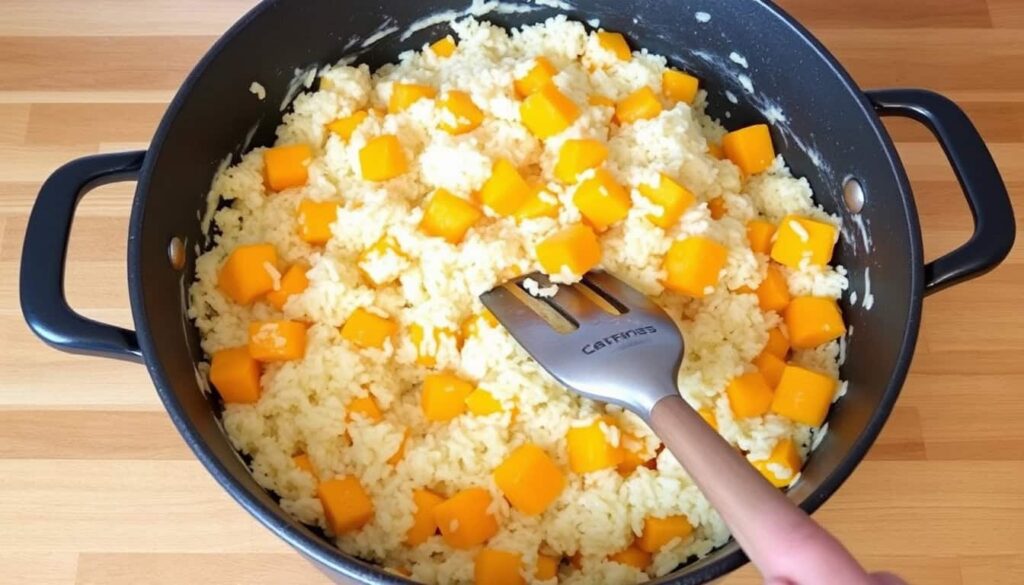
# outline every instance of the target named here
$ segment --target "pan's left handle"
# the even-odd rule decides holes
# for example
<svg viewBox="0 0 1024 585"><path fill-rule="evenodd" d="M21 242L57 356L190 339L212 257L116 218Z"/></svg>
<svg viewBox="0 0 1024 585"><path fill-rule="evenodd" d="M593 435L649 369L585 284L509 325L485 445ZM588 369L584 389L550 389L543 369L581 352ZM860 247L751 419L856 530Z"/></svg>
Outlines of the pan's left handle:
<svg viewBox="0 0 1024 585"><path fill-rule="evenodd" d="M142 362L143 357L134 331L88 319L76 312L68 305L64 290L65 265L69 237L76 207L81 198L92 189L108 183L135 180L143 164L145 150L88 156L74 160L54 171L41 188L28 222L21 259L20 284L20 299L23 314L30 328L47 344L66 352Z"/></svg>

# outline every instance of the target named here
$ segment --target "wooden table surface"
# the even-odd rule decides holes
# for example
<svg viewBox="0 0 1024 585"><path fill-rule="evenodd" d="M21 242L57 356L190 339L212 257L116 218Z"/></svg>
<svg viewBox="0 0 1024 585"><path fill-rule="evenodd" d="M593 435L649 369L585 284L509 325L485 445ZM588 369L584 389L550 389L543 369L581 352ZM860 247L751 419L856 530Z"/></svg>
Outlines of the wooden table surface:
<svg viewBox="0 0 1024 585"><path fill-rule="evenodd" d="M0 584L235 584L322 583L326 580L234 503L199 465L172 427L142 366L66 355L46 348L25 327L18 306L18 265L26 219L41 181L59 164L85 154L145 147L172 93L213 40L252 4L251 0L4 0L0 15L0 492ZM1024 260L1020 244L998 271L927 299L919 344L906 387L879 441L851 478L816 516L872 568L895 570L916 583L1024 584ZM1016 204L1019 226L1024 208L1024 1L1020 0L788 0L783 3L837 55L863 87L922 86L942 91L957 100L972 116L996 157ZM102 187L84 200L74 225L68 269L68 294L72 305L91 317L131 326L125 280L126 230L133 184ZM929 259L965 241L971 232L970 213L937 144L921 129L905 121L889 124L912 180L922 221ZM725 583L756 583L756 574L748 566Z"/></svg>

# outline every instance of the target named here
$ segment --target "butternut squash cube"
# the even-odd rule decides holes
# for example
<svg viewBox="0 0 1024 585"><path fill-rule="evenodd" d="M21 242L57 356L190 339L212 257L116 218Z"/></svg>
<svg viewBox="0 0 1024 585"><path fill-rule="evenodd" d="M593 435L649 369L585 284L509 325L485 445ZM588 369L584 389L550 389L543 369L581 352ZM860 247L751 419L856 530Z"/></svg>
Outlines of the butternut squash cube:
<svg viewBox="0 0 1024 585"><path fill-rule="evenodd" d="M627 476L631 473L638 467L645 464L645 461L637 450L642 449L643 445L639 439L629 433L620 430L620 442L619 447L622 453L622 460L617 466L617 470L622 476Z"/></svg>
<svg viewBox="0 0 1024 585"><path fill-rule="evenodd" d="M306 343L306 324L294 321L282 320L283 321L255 322L249 324L249 340L248 347L250 355L255 359L262 362L268 362L287 361L300 359L304 356Z"/></svg>
<svg viewBox="0 0 1024 585"><path fill-rule="evenodd" d="M383 416L375 400L371 395L366 395L368 396L355 398L348 403L347 409L346 419L351 420L353 415L362 417L371 422L378 422L382 420Z"/></svg>
<svg viewBox="0 0 1024 585"><path fill-rule="evenodd" d="M665 284L669 289L698 298L703 298L709 289L717 285L720 273L726 262L727 252L725 247L707 238L700 236L692 236L685 239L674 241L664 259L664 268L667 274Z"/></svg>
<svg viewBox="0 0 1024 585"><path fill-rule="evenodd" d="M299 234L301 238L308 243L316 245L323 245L332 238L331 225L336 220L338 206L336 202L319 202L305 199L300 202L298 210L298 218Z"/></svg>
<svg viewBox="0 0 1024 585"><path fill-rule="evenodd" d="M544 272L549 275L556 275L565 270L575 275L582 275L591 269L599 263L602 255L600 245L595 234L590 227L580 224L574 224L555 233L544 240L536 247L536 254L539 262Z"/></svg>
<svg viewBox="0 0 1024 585"><path fill-rule="evenodd" d="M772 403L773 393L772 389L760 373L753 373L745 374L733 379L727 386L726 391L732 411L737 418L745 418L763 415L767 412Z"/></svg>
<svg viewBox="0 0 1024 585"><path fill-rule="evenodd" d="M768 340L764 349L768 353L772 354L781 359L785 359L789 351L790 346L788 338L778 326L768 331Z"/></svg>
<svg viewBox="0 0 1024 585"><path fill-rule="evenodd" d="M501 403L493 397L491 393L481 388L477 388L468 395L465 400L467 409L473 414L477 416L485 416L496 413L503 412L503 408Z"/></svg>
<svg viewBox="0 0 1024 585"><path fill-rule="evenodd" d="M840 310L835 300L829 298L811 297L797 297L792 300L784 313L784 318L792 346L797 349L809 349L838 338L845 333L845 327Z"/></svg>
<svg viewBox="0 0 1024 585"><path fill-rule="evenodd" d="M455 246L462 241L466 233L484 214L472 203L455 195L443 188L437 188L424 211L420 226L427 235L442 238Z"/></svg>
<svg viewBox="0 0 1024 585"><path fill-rule="evenodd" d="M348 116L337 119L327 125L328 130L337 135L344 140L349 140L354 132L363 121L368 117L369 113L367 110L359 110Z"/></svg>
<svg viewBox="0 0 1024 585"><path fill-rule="evenodd" d="M520 113L522 122L533 135L540 139L545 139L560 133L569 127L578 117L580 113L578 106L569 98L562 93L553 83L549 83L529 95L520 105Z"/></svg>
<svg viewBox="0 0 1024 585"><path fill-rule="evenodd" d="M209 375L210 381L217 390L225 403L252 404L258 401L261 393L260 378L261 373L259 363L251 356L246 345L222 350L215 352L212 357Z"/></svg>
<svg viewBox="0 0 1024 585"><path fill-rule="evenodd" d="M450 34L446 36L430 45L430 49L440 58L448 58L454 53L457 47L456 43Z"/></svg>
<svg viewBox="0 0 1024 585"><path fill-rule="evenodd" d="M369 140L359 153L360 165L363 178L370 181L384 181L400 176L408 170L408 159L397 137L393 135L382 135Z"/></svg>
<svg viewBox="0 0 1024 585"><path fill-rule="evenodd" d="M432 334L429 339L425 335L424 328L416 323L409 325L409 333L410 339L415 347L417 352L417 363L426 367L433 367L436 363L436 357L444 340L448 338L456 338L455 332L448 329L440 328L432 328Z"/></svg>
<svg viewBox="0 0 1024 585"><path fill-rule="evenodd" d="M617 123L622 124L631 123L643 119L650 119L658 116L662 110L662 105L654 91L648 85L635 91L617 103L614 117Z"/></svg>
<svg viewBox="0 0 1024 585"><path fill-rule="evenodd" d="M605 96L599 95L592 95L588 97L588 104L592 106L608 107L613 108L615 107L615 101Z"/></svg>
<svg viewBox="0 0 1024 585"><path fill-rule="evenodd" d="M595 32L599 45L603 48L611 52L620 60L627 61L631 59L631 52L627 42L623 35L620 33L604 31Z"/></svg>
<svg viewBox="0 0 1024 585"><path fill-rule="evenodd" d="M526 582L520 572L521 568L521 554L488 548L483 548L477 553L474 563L474 585L525 585Z"/></svg>
<svg viewBox="0 0 1024 585"><path fill-rule="evenodd" d="M726 157L723 147L721 145L712 143L707 143L707 149L709 156L718 160L724 160Z"/></svg>
<svg viewBox="0 0 1024 585"><path fill-rule="evenodd" d="M775 154L769 129L766 124L758 124L727 133L722 140L722 145L725 155L747 175L753 175L763 172L771 166L775 158Z"/></svg>
<svg viewBox="0 0 1024 585"><path fill-rule="evenodd" d="M638 548L649 553L656 553L673 540L687 538L694 530L685 515L676 515L663 518L649 517L645 518L643 532L640 538L635 543Z"/></svg>
<svg viewBox="0 0 1024 585"><path fill-rule="evenodd" d="M273 191L280 191L288 188L304 186L308 179L308 165L313 156L310 146L305 144L297 144L268 148L263 152L264 168L264 176L266 187Z"/></svg>
<svg viewBox="0 0 1024 585"><path fill-rule="evenodd" d="M405 543L409 546L416 546L425 542L438 531L435 516L435 511L438 505L444 502L443 497L425 489L418 489L413 491L412 498L417 510L413 514L413 524L406 533Z"/></svg>
<svg viewBox="0 0 1024 585"><path fill-rule="evenodd" d="M442 106L454 118L454 123L442 122L440 126L442 130L454 135L466 133L480 126L484 119L484 113L473 101L469 94L462 91L452 90L446 93Z"/></svg>
<svg viewBox="0 0 1024 585"><path fill-rule="evenodd" d="M557 578L558 574L558 570L561 559L553 556L542 554L538 554L534 576L535 580L545 581L551 579Z"/></svg>
<svg viewBox="0 0 1024 585"><path fill-rule="evenodd" d="M534 62L533 66L525 76L514 81L514 87L517 94L520 98L524 98L536 92L550 83L558 71L546 57L537 57Z"/></svg>
<svg viewBox="0 0 1024 585"><path fill-rule="evenodd" d="M585 180L578 185L573 196L573 202L590 225L599 232L606 230L610 226L626 217L632 204L632 200L629 191L619 184L611 173L604 169L598 169L593 177Z"/></svg>
<svg viewBox="0 0 1024 585"><path fill-rule="evenodd" d="M771 404L771 411L795 421L814 426L820 426L825 420L835 392L836 380L827 375L793 365L786 365Z"/></svg>
<svg viewBox="0 0 1024 585"><path fill-rule="evenodd" d="M666 69L662 75L662 86L663 94L670 99L676 102L682 102L691 104L695 98L699 87L699 80L695 77L683 72L672 69Z"/></svg>
<svg viewBox="0 0 1024 585"><path fill-rule="evenodd" d="M788 215L780 222L770 254L772 259L784 265L794 268L798 267L805 257L811 265L825 265L829 263L832 257L833 249L838 236L838 231L834 225L793 215Z"/></svg>
<svg viewBox="0 0 1024 585"><path fill-rule="evenodd" d="M752 363L757 369L771 388L776 388L778 384L786 365L783 359L771 353L767 349L753 359Z"/></svg>
<svg viewBox="0 0 1024 585"><path fill-rule="evenodd" d="M360 529L372 519L374 514L373 502L357 478L353 476L344 477L321 482L317 489L317 494L322 504L328 527L336 536Z"/></svg>
<svg viewBox="0 0 1024 585"><path fill-rule="evenodd" d="M642 571L646 569L650 565L652 558L651 554L641 549L635 543L623 550L609 556L608 560L630 566Z"/></svg>
<svg viewBox="0 0 1024 585"><path fill-rule="evenodd" d="M274 279L269 269L275 269L278 260L276 249L270 244L241 245L233 250L218 272L218 288L225 294L237 303L247 305L274 288Z"/></svg>
<svg viewBox="0 0 1024 585"><path fill-rule="evenodd" d="M277 309L282 311L290 296L302 293L308 286L308 278L306 274L310 267L303 263L296 263L289 267L282 276L280 280L280 285L278 289L267 292L265 296L265 300Z"/></svg>
<svg viewBox="0 0 1024 585"><path fill-rule="evenodd" d="M403 458L410 434L408 429L403 430L403 438L395 452L392 454L386 462L393 466L398 464Z"/></svg>
<svg viewBox="0 0 1024 585"><path fill-rule="evenodd" d="M793 478L802 468L802 459L793 441L787 438L779 441L773 449L768 459L753 461L752 464L774 487L783 488L789 485ZM781 478L776 472L777 467L783 468L784 474Z"/></svg>
<svg viewBox="0 0 1024 585"><path fill-rule="evenodd" d="M536 515L545 511L552 502L558 498L565 486L565 478L556 464L541 447L528 442L515 450L494 471L494 481L513 507L527 515Z"/></svg>
<svg viewBox="0 0 1024 585"><path fill-rule="evenodd" d="M522 177L513 164L506 159L502 158L496 161L493 166L491 175L480 189L479 196L481 201L499 215L507 216L516 212L530 196L532 188Z"/></svg>
<svg viewBox="0 0 1024 585"><path fill-rule="evenodd" d="M427 85L411 83L396 83L392 84L392 89L388 105L388 109L389 113L397 113L406 109L420 99L433 99L436 95L436 88Z"/></svg>
<svg viewBox="0 0 1024 585"><path fill-rule="evenodd" d="M577 175L588 169L597 167L605 161L608 155L608 148L603 142L593 139L569 139L564 142L559 151L558 159L553 171L556 178L563 183L570 184L576 182Z"/></svg>
<svg viewBox="0 0 1024 585"><path fill-rule="evenodd" d="M558 217L561 206L560 201L553 194L546 190L544 184L532 185L530 193L526 200L514 214L514 217L519 220L534 219L544 217L555 219Z"/></svg>
<svg viewBox="0 0 1024 585"><path fill-rule="evenodd" d="M727 212L727 210L724 198L720 197L716 197L708 200L708 209L713 220L718 220L725 216Z"/></svg>
<svg viewBox="0 0 1024 585"><path fill-rule="evenodd" d="M769 222L755 219L747 223L747 236L752 251L767 255L769 254L772 246L772 239L777 228Z"/></svg>
<svg viewBox="0 0 1024 585"><path fill-rule="evenodd" d="M657 226L667 229L676 224L684 212L695 203L696 197L688 190L666 175L661 174L657 187L646 184L639 185L638 190L653 203L663 208L660 214L652 214L647 217Z"/></svg>
<svg viewBox="0 0 1024 585"><path fill-rule="evenodd" d="M574 472L580 474L618 466L623 461L623 454L622 449L609 443L601 425L615 426L611 419L600 419L587 426L583 427L571 427L567 433L567 440L570 469Z"/></svg>
<svg viewBox="0 0 1024 585"><path fill-rule="evenodd" d="M348 318L340 331L342 338L360 347L367 348L381 348L386 340L390 338L397 330L397 324L394 320L380 316L362 308L357 308Z"/></svg>
<svg viewBox="0 0 1024 585"><path fill-rule="evenodd" d="M703 407L698 410L698 413L705 422L710 426L717 431L718 429L717 418L714 409L711 407Z"/></svg>
<svg viewBox="0 0 1024 585"><path fill-rule="evenodd" d="M790 301L790 295L786 278L775 264L768 264L766 275L758 287L755 292L758 298L760 308L765 311L774 311L781 312L787 307Z"/></svg>
<svg viewBox="0 0 1024 585"><path fill-rule="evenodd" d="M421 407L425 417L428 421L439 422L447 422L464 413L466 409L466 398L474 391L474 386L471 382L464 380L453 374L441 372L427 375L423 383L421 398Z"/></svg>
<svg viewBox="0 0 1024 585"><path fill-rule="evenodd" d="M317 475L310 459L306 453L303 453L293 456L293 463L301 470L316 478Z"/></svg>
<svg viewBox="0 0 1024 585"><path fill-rule="evenodd" d="M462 550L482 544L498 532L498 521L488 510L492 503L491 494L484 488L469 488L459 492L434 508L435 519L444 540L451 547Z"/></svg>

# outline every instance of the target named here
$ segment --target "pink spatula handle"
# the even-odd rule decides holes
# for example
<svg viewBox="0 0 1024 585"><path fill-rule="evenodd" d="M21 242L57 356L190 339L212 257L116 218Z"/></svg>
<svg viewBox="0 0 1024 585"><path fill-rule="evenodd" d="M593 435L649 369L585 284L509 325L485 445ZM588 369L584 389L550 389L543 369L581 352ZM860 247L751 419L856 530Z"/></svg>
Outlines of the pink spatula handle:
<svg viewBox="0 0 1024 585"><path fill-rule="evenodd" d="M830 534L763 478L744 457L723 439L679 396L671 396L657 402L651 412L651 427L693 479L731 530L734 537L767 582L800 585L832 584L837 585L873 583L872 579L846 549Z"/></svg>

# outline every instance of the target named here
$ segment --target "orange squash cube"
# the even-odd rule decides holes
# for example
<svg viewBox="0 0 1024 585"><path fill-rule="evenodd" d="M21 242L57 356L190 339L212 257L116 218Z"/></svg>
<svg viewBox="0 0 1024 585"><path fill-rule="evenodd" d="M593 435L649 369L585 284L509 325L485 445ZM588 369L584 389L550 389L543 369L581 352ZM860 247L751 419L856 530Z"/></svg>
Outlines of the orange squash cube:
<svg viewBox="0 0 1024 585"><path fill-rule="evenodd" d="M514 81L514 88L517 94L520 98L524 98L536 92L550 83L558 71L546 57L537 57L534 62L533 66L525 76Z"/></svg>
<svg viewBox="0 0 1024 585"><path fill-rule="evenodd" d="M685 515L676 515L663 518L649 517L645 518L643 532L640 538L635 543L638 548L649 553L656 553L673 540L687 538L694 530Z"/></svg>
<svg viewBox="0 0 1024 585"><path fill-rule="evenodd" d="M829 263L832 257L833 249L838 236L838 231L836 227L830 224L788 214L780 223L776 233L776 240L772 246L770 255L772 259L784 265L794 268L799 267L802 260L806 258L811 265L825 265Z"/></svg>
<svg viewBox="0 0 1024 585"><path fill-rule="evenodd" d="M484 543L498 532L498 523L496 518L488 511L492 503L491 493L482 488L468 488L457 493L434 508L435 520L445 542L451 547L462 550L471 548Z"/></svg>
<svg viewBox="0 0 1024 585"><path fill-rule="evenodd" d="M663 211L659 214L652 214L648 216L652 223L666 229L676 224L684 212L695 203L696 199L691 192L666 175L660 173L660 179L657 187L646 184L639 185L638 190L653 203L661 207Z"/></svg>
<svg viewBox="0 0 1024 585"><path fill-rule="evenodd" d="M393 466L398 464L403 458L410 434L408 429L403 430L403 438L395 452L392 454L386 462Z"/></svg>
<svg viewBox="0 0 1024 585"><path fill-rule="evenodd" d="M535 580L545 581L551 579L557 578L558 574L558 570L561 559L553 556L542 554L538 554L534 576Z"/></svg>
<svg viewBox="0 0 1024 585"><path fill-rule="evenodd" d="M526 582L520 572L521 568L521 554L488 548L483 548L477 554L474 561L474 585L525 585Z"/></svg>
<svg viewBox="0 0 1024 585"><path fill-rule="evenodd" d="M430 45L430 49L440 58L447 58L454 54L457 47L456 43L450 34L446 36Z"/></svg>
<svg viewBox="0 0 1024 585"><path fill-rule="evenodd" d="M845 327L840 310L835 300L829 298L811 297L797 297L792 300L784 313L784 318L792 346L797 349L809 349L838 338L845 333Z"/></svg>
<svg viewBox="0 0 1024 585"><path fill-rule="evenodd" d="M712 219L718 220L725 216L727 212L727 210L724 198L720 197L716 197L709 200L707 204Z"/></svg>
<svg viewBox="0 0 1024 585"><path fill-rule="evenodd" d="M632 435L624 431L620 431L620 449L622 453L622 461L617 465L617 469L620 475L627 476L631 473L638 467L645 464L645 460L639 454L638 449L642 448L642 442Z"/></svg>
<svg viewBox="0 0 1024 585"><path fill-rule="evenodd" d="M442 238L455 246L462 241L466 233L484 214L472 203L453 194L442 188L437 188L424 211L420 226L427 235Z"/></svg>
<svg viewBox="0 0 1024 585"><path fill-rule="evenodd" d="M763 376L757 372L745 374L733 379L727 386L726 391L732 411L737 418L745 418L763 415L767 412L772 403L773 391Z"/></svg>
<svg viewBox="0 0 1024 585"><path fill-rule="evenodd" d="M768 459L753 461L752 465L770 482L776 487L782 488L787 486L802 467L802 459L793 441L787 438L779 441L773 449ZM782 467L786 472L783 477L779 477L773 467Z"/></svg>
<svg viewBox="0 0 1024 585"><path fill-rule="evenodd" d="M456 338L455 332L442 328L433 328L430 338L425 337L424 327L416 323L409 325L409 335L411 340L417 351L417 363L426 367L433 367L436 363L436 356L445 338Z"/></svg>
<svg viewBox="0 0 1024 585"><path fill-rule="evenodd" d="M517 211L529 197L532 191L531 187L522 177L513 164L506 159L502 158L496 161L493 166L491 175L480 189L479 196L481 201L499 215L504 216L511 215Z"/></svg>
<svg viewBox="0 0 1024 585"><path fill-rule="evenodd" d="M480 388L476 388L466 397L465 402L467 409L473 414L477 416L485 416L496 413L503 412L503 408L501 403L493 397L492 393Z"/></svg>
<svg viewBox="0 0 1024 585"><path fill-rule="evenodd" d="M241 245L233 250L218 272L218 288L225 294L237 303L246 305L273 289L274 279L268 268L275 270L278 259L276 249L270 244Z"/></svg>
<svg viewBox="0 0 1024 585"><path fill-rule="evenodd" d="M310 269L305 263L296 263L289 267L281 277L279 288L266 293L265 298L267 302L278 310L282 310L290 297L294 295L302 293L308 286L309 281L306 272Z"/></svg>
<svg viewBox="0 0 1024 585"><path fill-rule="evenodd" d="M352 399L348 404L346 410L347 410L346 419L351 420L353 415L360 416L371 422L378 422L382 420L383 416L375 400L370 394L366 396Z"/></svg>
<svg viewBox="0 0 1024 585"><path fill-rule="evenodd" d="M536 515L545 511L552 502L558 498L565 486L565 478L558 466L543 449L536 445L528 443L521 446L512 452L494 471L495 482L513 507L527 515Z"/></svg>
<svg viewBox="0 0 1024 585"><path fill-rule="evenodd" d="M249 324L249 340L248 347L250 355L255 359L262 362L288 361L300 359L304 356L306 343L306 324L294 321L281 320L283 321L255 322Z"/></svg>
<svg viewBox="0 0 1024 585"><path fill-rule="evenodd" d="M408 170L408 159L397 137L393 135L382 135L369 140L359 153L360 167L363 178L370 181L384 181L400 176Z"/></svg>
<svg viewBox="0 0 1024 585"><path fill-rule="evenodd" d="M766 275L758 287L755 292L758 298L760 308L765 311L775 311L780 312L786 308L790 301L790 295L787 282L785 277L779 269L773 264L768 264Z"/></svg>
<svg viewBox="0 0 1024 585"><path fill-rule="evenodd" d="M790 345L788 338L778 326L768 331L768 340L764 349L768 353L772 354L781 359L785 359L789 351Z"/></svg>
<svg viewBox="0 0 1024 585"><path fill-rule="evenodd" d="M464 380L453 374L441 372L427 375L423 383L421 398L421 407L425 417L428 421L439 422L447 422L464 413L466 409L466 399L474 391L474 386L471 382Z"/></svg>
<svg viewBox="0 0 1024 585"><path fill-rule="evenodd" d="M674 241L664 259L664 268L667 274L665 284L669 289L698 298L703 298L709 289L717 285L720 272L725 265L727 257L727 251L725 247L707 238L700 236L692 236L685 239Z"/></svg>
<svg viewBox="0 0 1024 585"><path fill-rule="evenodd" d="M574 472L580 474L618 466L623 461L623 450L619 447L609 443L601 426L605 425L615 427L614 423L609 419L600 419L587 426L583 427L571 427L566 434L570 468Z"/></svg>
<svg viewBox="0 0 1024 585"><path fill-rule="evenodd" d="M835 392L837 381L830 376L797 366L786 365L771 404L771 411L795 421L814 426L820 426L825 420Z"/></svg>
<svg viewBox="0 0 1024 585"><path fill-rule="evenodd" d="M540 139L545 139L560 133L569 127L579 116L580 112L578 106L569 98L562 93L553 83L549 83L529 95L520 105L520 113L522 122L533 135Z"/></svg>
<svg viewBox="0 0 1024 585"><path fill-rule="evenodd" d="M411 83L396 83L392 84L392 89L388 104L388 109L389 113L397 113L406 109L420 99L433 99L436 95L436 89L427 85Z"/></svg>
<svg viewBox="0 0 1024 585"><path fill-rule="evenodd" d="M525 201L513 215L516 219L521 220L534 219L544 217L555 219L558 217L561 206L560 201L552 193L548 192L543 184L531 186L530 194Z"/></svg>
<svg viewBox="0 0 1024 585"><path fill-rule="evenodd" d="M569 139L564 142L559 151L558 159L553 171L556 178L563 183L570 184L575 182L578 174L588 169L597 167L605 161L608 155L608 148L603 142L593 139Z"/></svg>
<svg viewBox="0 0 1024 585"><path fill-rule="evenodd" d="M373 518L374 512L373 502L357 478L353 476L344 477L321 482L317 489L317 494L322 504L328 527L336 536L357 530L369 522Z"/></svg>
<svg viewBox="0 0 1024 585"><path fill-rule="evenodd" d="M296 467L312 476L316 479L317 474L310 459L306 453L302 453L297 455L293 456L292 460Z"/></svg>
<svg viewBox="0 0 1024 585"><path fill-rule="evenodd" d="M308 243L316 245L323 245L332 238L331 225L336 220L338 207L337 202L319 202L305 199L300 202L298 210L298 218L299 234L301 238Z"/></svg>
<svg viewBox="0 0 1024 585"><path fill-rule="evenodd" d="M705 422L710 426L717 431L718 429L717 418L714 409L710 407L703 407L698 410L698 413Z"/></svg>
<svg viewBox="0 0 1024 585"><path fill-rule="evenodd" d="M725 155L747 175L752 175L760 173L768 169L774 163L775 155L769 128L766 124L758 124L728 133L722 138L722 145Z"/></svg>
<svg viewBox="0 0 1024 585"><path fill-rule="evenodd" d="M327 125L328 130L337 135L344 140L349 140L354 132L363 121L368 117L369 113L367 110L359 110L348 116L337 119Z"/></svg>
<svg viewBox="0 0 1024 585"><path fill-rule="evenodd" d="M453 90L446 93L442 106L454 119L454 123L444 122L440 124L441 129L453 135L459 135L470 131L480 126L484 119L484 113L472 100L469 94L462 91Z"/></svg>
<svg viewBox="0 0 1024 585"><path fill-rule="evenodd" d="M595 234L590 227L580 224L575 224L562 229L544 240L537 246L536 251L537 258L544 272L549 275L556 275L565 270L575 275L582 275L591 269L599 263L602 255L600 245Z"/></svg>
<svg viewBox="0 0 1024 585"><path fill-rule="evenodd" d="M668 98L676 102L682 102L690 104L694 101L699 87L699 80L695 77L683 72L672 69L666 69L662 75L662 86L663 94Z"/></svg>
<svg viewBox="0 0 1024 585"><path fill-rule="evenodd" d="M631 52L628 44L624 36L620 33L604 31L595 32L599 45L603 48L611 52L620 60L627 61L631 59Z"/></svg>
<svg viewBox="0 0 1024 585"><path fill-rule="evenodd" d="M261 372L259 363L251 356L246 345L217 351L212 356L209 374L210 381L217 390L225 403L252 404L258 401L261 393L260 378Z"/></svg>
<svg viewBox="0 0 1024 585"><path fill-rule="evenodd" d="M707 151L710 156L718 160L723 160L726 158L724 150L720 145L712 143L707 143Z"/></svg>
<svg viewBox="0 0 1024 585"><path fill-rule="evenodd" d="M435 509L444 502L444 498L426 489L418 489L413 491L412 498L417 510L413 514L413 524L406 533L405 544L409 546L416 546L425 542L438 531L435 516Z"/></svg>
<svg viewBox="0 0 1024 585"><path fill-rule="evenodd" d="M588 97L588 104L592 106L597 106L615 108L615 101L605 96L599 95L592 95Z"/></svg>
<svg viewBox="0 0 1024 585"><path fill-rule="evenodd" d="M747 225L747 236L752 251L767 255L769 254L772 246L772 239L776 230L775 226L768 222L763 220L751 220Z"/></svg>
<svg viewBox="0 0 1024 585"><path fill-rule="evenodd" d="M753 364L764 378L770 388L776 388L780 380L786 365L782 358L776 356L770 353L767 349L752 360Z"/></svg>
<svg viewBox="0 0 1024 585"><path fill-rule="evenodd" d="M626 217L632 204L632 200L629 191L619 184L611 173L604 169L598 169L593 177L585 180L578 185L573 196L573 202L590 225L599 232L606 230L610 226Z"/></svg>
<svg viewBox="0 0 1024 585"><path fill-rule="evenodd" d="M309 145L303 144L296 144L269 148L263 151L264 169L264 176L266 187L273 191L280 191L288 188L304 186L308 179L308 166L313 157L312 151Z"/></svg>
<svg viewBox="0 0 1024 585"><path fill-rule="evenodd" d="M609 556L608 559L611 561L630 566L642 571L646 569L650 565L652 558L651 554L641 549L634 544L625 549Z"/></svg>
<svg viewBox="0 0 1024 585"><path fill-rule="evenodd" d="M630 94L616 104L615 119L619 124L631 123L643 119L650 119L658 116L662 110L662 105L654 91L647 85Z"/></svg>
<svg viewBox="0 0 1024 585"><path fill-rule="evenodd" d="M381 348L386 340L390 338L397 330L398 326L394 320L380 316L362 308L358 308L351 314L340 330L341 337L360 347L367 348Z"/></svg>

